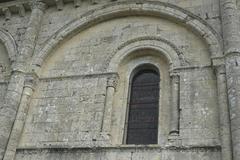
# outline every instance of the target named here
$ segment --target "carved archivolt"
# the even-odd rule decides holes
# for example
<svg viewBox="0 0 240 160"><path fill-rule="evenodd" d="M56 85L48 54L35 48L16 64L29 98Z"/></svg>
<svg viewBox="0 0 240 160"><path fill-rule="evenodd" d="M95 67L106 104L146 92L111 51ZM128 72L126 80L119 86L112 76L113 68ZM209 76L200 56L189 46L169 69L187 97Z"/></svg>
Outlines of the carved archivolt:
<svg viewBox="0 0 240 160"><path fill-rule="evenodd" d="M184 55L181 50L178 49L175 45L168 41L159 37L138 37L140 38L133 39L124 43L125 44L120 45L116 51L109 58L106 63L106 70L109 72L117 72L117 69L119 65L127 56L135 51L139 50L148 49L152 49L158 51L158 53L164 55L167 59L171 69L181 66L184 66L188 64L185 60Z"/></svg>

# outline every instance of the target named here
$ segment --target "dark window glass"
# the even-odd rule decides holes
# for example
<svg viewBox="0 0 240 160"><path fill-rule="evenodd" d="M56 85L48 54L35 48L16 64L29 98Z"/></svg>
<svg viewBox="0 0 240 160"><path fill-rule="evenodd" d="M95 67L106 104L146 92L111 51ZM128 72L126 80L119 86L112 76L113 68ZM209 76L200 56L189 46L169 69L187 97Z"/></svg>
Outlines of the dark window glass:
<svg viewBox="0 0 240 160"><path fill-rule="evenodd" d="M0 0L0 3L6 2L10 2L15 0Z"/></svg>
<svg viewBox="0 0 240 160"><path fill-rule="evenodd" d="M158 128L158 121L159 87L159 75L156 71L152 70L143 70L134 76L131 85L131 91L129 105L129 112L127 124L127 129L126 144L157 144Z"/></svg>

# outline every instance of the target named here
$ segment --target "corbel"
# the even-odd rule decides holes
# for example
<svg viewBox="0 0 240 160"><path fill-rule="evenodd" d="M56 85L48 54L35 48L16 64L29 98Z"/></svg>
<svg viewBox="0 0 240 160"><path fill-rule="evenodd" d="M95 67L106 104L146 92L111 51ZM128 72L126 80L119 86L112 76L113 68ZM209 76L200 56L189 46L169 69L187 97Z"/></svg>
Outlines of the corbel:
<svg viewBox="0 0 240 160"><path fill-rule="evenodd" d="M80 7L81 3L81 0L74 0L74 6L75 8Z"/></svg>
<svg viewBox="0 0 240 160"><path fill-rule="evenodd" d="M55 0L57 8L59 11L63 10L63 6L64 6L63 0Z"/></svg>
<svg viewBox="0 0 240 160"><path fill-rule="evenodd" d="M23 4L17 4L16 6L18 9L19 15L23 17L23 15L24 17L26 12Z"/></svg>
<svg viewBox="0 0 240 160"><path fill-rule="evenodd" d="M11 16L11 12L9 8L7 7L3 8L2 7L2 11L3 11L5 16L5 20L10 20Z"/></svg>
<svg viewBox="0 0 240 160"><path fill-rule="evenodd" d="M93 5L98 4L97 0L91 0L91 2Z"/></svg>

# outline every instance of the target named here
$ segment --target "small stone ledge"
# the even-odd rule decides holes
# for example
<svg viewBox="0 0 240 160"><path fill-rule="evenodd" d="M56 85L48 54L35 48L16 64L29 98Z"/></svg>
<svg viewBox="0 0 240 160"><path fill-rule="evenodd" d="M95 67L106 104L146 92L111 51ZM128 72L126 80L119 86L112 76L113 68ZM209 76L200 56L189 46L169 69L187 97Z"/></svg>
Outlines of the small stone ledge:
<svg viewBox="0 0 240 160"><path fill-rule="evenodd" d="M108 77L114 75L118 75L118 73L116 72L107 72L105 73L97 73L89 74L73 75L62 76L50 77L41 77L40 76L39 81L47 81L45 82L49 81L56 80L73 79L76 79L91 78ZM172 67L172 71L171 69L170 72L173 71L190 70L194 70L193 69L195 70L210 69L212 68L212 65L205 65L203 66L197 65L195 66L184 66L173 68Z"/></svg>
<svg viewBox="0 0 240 160"><path fill-rule="evenodd" d="M73 75L65 76L49 77L42 77L38 79L41 81L47 81L56 80L71 79L87 78L95 78L104 77L108 77L112 75L118 75L118 73L114 72L110 72L106 73L97 73L89 74Z"/></svg>
<svg viewBox="0 0 240 160"><path fill-rule="evenodd" d="M212 67L212 65L201 65L203 66L199 65L193 65L191 66L183 66L174 68L171 70L169 71L171 72L175 71L188 70L194 70L192 69L196 70L209 69L213 68Z"/></svg>
<svg viewBox="0 0 240 160"><path fill-rule="evenodd" d="M190 152L188 151L195 152L200 152L198 151L205 152L205 151L220 152L221 150L221 146L217 145L211 146L198 145L194 146L163 146L157 145L151 144L153 145L119 145L115 146L97 147L75 147L67 146L69 147L58 145L60 146L49 146L43 147L45 146L39 147L25 147L17 148L17 152L24 152L33 153L42 152L47 153L60 152L58 151L64 152L68 152L83 151L87 152L96 151L117 150L156 150L160 152L165 150L170 151L183 151Z"/></svg>
<svg viewBox="0 0 240 160"><path fill-rule="evenodd" d="M10 82L5 79L0 79L0 85L6 85Z"/></svg>
<svg viewBox="0 0 240 160"><path fill-rule="evenodd" d="M44 82L55 80L55 81L59 80L70 79L76 79L91 78L108 77L112 76L113 75L118 75L118 73L116 72L107 72L105 73L97 73L89 74L73 75L62 76L50 77L41 77L40 76L39 81L46 81ZM186 66L176 67L171 69L170 72L174 71L189 70L193 70L194 68L194 70L211 69L212 67L212 65L205 65L203 66L197 65L195 66Z"/></svg>

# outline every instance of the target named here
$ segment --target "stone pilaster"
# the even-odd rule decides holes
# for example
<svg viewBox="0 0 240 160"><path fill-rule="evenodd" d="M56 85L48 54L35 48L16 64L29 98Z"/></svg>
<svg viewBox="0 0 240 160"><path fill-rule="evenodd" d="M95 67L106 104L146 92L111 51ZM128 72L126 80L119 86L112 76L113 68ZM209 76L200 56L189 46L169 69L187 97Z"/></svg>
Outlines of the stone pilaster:
<svg viewBox="0 0 240 160"><path fill-rule="evenodd" d="M28 111L29 107L29 105L32 94L33 93L35 84L36 84L37 76L33 74L27 74L25 78L24 87L22 95L21 100L16 117L11 133L8 143L6 151L3 160L14 160L15 158L16 151L24 126Z"/></svg>
<svg viewBox="0 0 240 160"><path fill-rule="evenodd" d="M170 126L170 130L169 134L172 135L178 135L179 133L179 89L180 79L178 74L176 73L171 73L171 95L172 93L171 102L171 111L170 116L171 114Z"/></svg>
<svg viewBox="0 0 240 160"><path fill-rule="evenodd" d="M217 83L218 101L219 117L220 135L222 150L222 160L231 160L232 158L232 151L231 140L230 121L229 112L227 96L226 76L226 74L225 65L219 65L218 67L217 65L215 69L216 71Z"/></svg>
<svg viewBox="0 0 240 160"><path fill-rule="evenodd" d="M0 154L0 160L2 160L4 155L5 151L12 128L18 108L21 98L23 88L24 84L24 73L19 71L14 71L9 82L7 92L5 97L4 104L0 109Z"/></svg>
<svg viewBox="0 0 240 160"><path fill-rule="evenodd" d="M240 32L239 17L237 11L236 0L220 0L220 4L222 21L222 26L224 45L224 51L226 68L227 88L229 106L230 118L231 128L232 142L233 156L233 160L238 160L240 156L240 93L239 95L240 89L240 80L239 82L240 76L240 66L239 68L240 60L240 37L239 30Z"/></svg>
<svg viewBox="0 0 240 160"><path fill-rule="evenodd" d="M114 95L118 81L118 76L116 75L112 75L114 76L109 77L107 81L106 93L105 106L104 115L103 119L102 130L103 132L107 132L109 133L111 129L111 120L113 104Z"/></svg>
<svg viewBox="0 0 240 160"><path fill-rule="evenodd" d="M238 15L237 11L236 0L220 0L221 6L220 4L221 9L222 27L224 42L224 54L226 55L235 53L239 53L240 50L239 45L240 41L239 32L239 28L240 30Z"/></svg>
<svg viewBox="0 0 240 160"><path fill-rule="evenodd" d="M21 102L24 85L25 73L29 66L28 64L30 63L31 57L33 55L36 42L40 28L41 24L41 22L44 12L45 4L39 0L34 0L32 4L32 11L28 26L23 42L23 46L18 57L17 58L16 62L12 65L13 71L8 87L5 99L4 105L0 109L0 160L2 160L4 156L5 152L9 139L10 134L18 111L18 108Z"/></svg>

